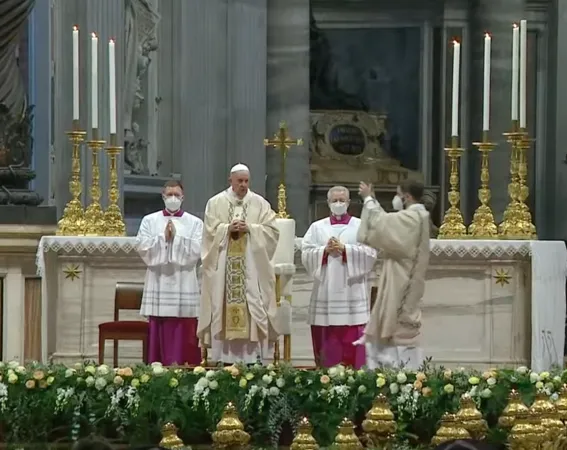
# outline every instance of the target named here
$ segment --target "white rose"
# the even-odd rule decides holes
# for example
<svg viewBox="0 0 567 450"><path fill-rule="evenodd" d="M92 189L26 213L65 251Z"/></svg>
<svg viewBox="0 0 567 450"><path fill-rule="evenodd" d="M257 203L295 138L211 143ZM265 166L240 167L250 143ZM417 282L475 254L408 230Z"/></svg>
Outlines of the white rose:
<svg viewBox="0 0 567 450"><path fill-rule="evenodd" d="M204 378L200 378L197 382L197 385L202 387L204 388L209 387L210 383L209 381L205 376Z"/></svg>
<svg viewBox="0 0 567 450"><path fill-rule="evenodd" d="M102 390L106 387L107 383L106 379L101 377L98 377L95 381L95 388L100 391L101 390Z"/></svg>
<svg viewBox="0 0 567 450"><path fill-rule="evenodd" d="M489 389L487 388L482 391L481 390L480 396L484 398L490 398L492 394L492 391Z"/></svg>
<svg viewBox="0 0 567 450"><path fill-rule="evenodd" d="M535 383L539 381L540 381L540 377L539 377L538 373L534 372L531 372L529 378L531 383Z"/></svg>
<svg viewBox="0 0 567 450"><path fill-rule="evenodd" d="M197 374L201 374L206 372L206 369L201 366L197 366L193 369L193 373Z"/></svg>
<svg viewBox="0 0 567 450"><path fill-rule="evenodd" d="M525 366L521 366L516 369L516 371L517 373L523 375L527 374L527 373L529 369Z"/></svg>
<svg viewBox="0 0 567 450"><path fill-rule="evenodd" d="M214 370L208 370L205 375L208 380L209 378L209 380L214 378L216 373L215 372Z"/></svg>
<svg viewBox="0 0 567 450"><path fill-rule="evenodd" d="M163 366L164 365L160 362L153 362L152 364L151 362L151 367Z"/></svg>
<svg viewBox="0 0 567 450"><path fill-rule="evenodd" d="M274 364L271 363L265 368L269 371L273 371L275 368Z"/></svg>
<svg viewBox="0 0 567 450"><path fill-rule="evenodd" d="M389 387L391 393L393 394L397 394L399 391L399 385L396 383L391 383Z"/></svg>
<svg viewBox="0 0 567 450"><path fill-rule="evenodd" d="M12 373L8 374L8 383L13 384L17 382L18 381L18 377L15 373Z"/></svg>
<svg viewBox="0 0 567 450"><path fill-rule="evenodd" d="M71 368L68 368L65 372L65 378L69 378L73 376L76 372L76 370Z"/></svg>
<svg viewBox="0 0 567 450"><path fill-rule="evenodd" d="M330 369L329 367L328 373L329 377L333 378L337 376L339 373L338 369L335 367L331 367Z"/></svg>
<svg viewBox="0 0 567 450"><path fill-rule="evenodd" d="M278 378L276 381L276 386L281 389L282 388L285 386L285 380L282 378Z"/></svg>
<svg viewBox="0 0 567 450"><path fill-rule="evenodd" d="M209 388L212 390L216 390L218 387L219 386L218 381L214 380L211 380L209 384Z"/></svg>
<svg viewBox="0 0 567 450"><path fill-rule="evenodd" d="M407 381L407 377L405 373L403 372L399 372L396 377L398 383L401 384L405 383Z"/></svg>
<svg viewBox="0 0 567 450"><path fill-rule="evenodd" d="M487 380L487 384L490 386L494 386L497 382L497 380L493 377L489 377Z"/></svg>
<svg viewBox="0 0 567 450"><path fill-rule="evenodd" d="M550 398L552 402L556 402L558 400L559 396L557 393L553 393Z"/></svg>
<svg viewBox="0 0 567 450"><path fill-rule="evenodd" d="M553 376L553 381L557 383L560 383L562 381L560 376L555 376L554 378Z"/></svg>
<svg viewBox="0 0 567 450"><path fill-rule="evenodd" d="M90 374L93 375L96 373L96 368L94 366L90 365L85 368L85 372Z"/></svg>
<svg viewBox="0 0 567 450"><path fill-rule="evenodd" d="M9 369L14 369L18 367L20 365L18 361L13 360L9 362L7 366L8 366Z"/></svg>
<svg viewBox="0 0 567 450"><path fill-rule="evenodd" d="M152 366L152 370L153 374L159 376L159 375L163 375L165 373L166 369L160 364L161 365L156 365Z"/></svg>
<svg viewBox="0 0 567 450"><path fill-rule="evenodd" d="M402 392L409 394L414 389L413 384L407 384L402 387Z"/></svg>
<svg viewBox="0 0 567 450"><path fill-rule="evenodd" d="M273 381L271 376L266 374L262 377L262 381L267 385L271 384L272 382Z"/></svg>
<svg viewBox="0 0 567 450"><path fill-rule="evenodd" d="M99 365L96 371L99 375L104 376L109 374L110 373L110 369L109 368L106 364Z"/></svg>
<svg viewBox="0 0 567 450"><path fill-rule="evenodd" d="M279 395L280 391L278 387L274 386L269 388L269 393L271 396L275 396Z"/></svg>
<svg viewBox="0 0 567 450"><path fill-rule="evenodd" d="M95 383L95 380L93 376L88 376L85 380L85 382L88 387L92 387Z"/></svg>
<svg viewBox="0 0 567 450"><path fill-rule="evenodd" d="M21 366L18 366L15 370L16 373L20 374L24 374L26 373L26 369L25 367L20 365Z"/></svg>

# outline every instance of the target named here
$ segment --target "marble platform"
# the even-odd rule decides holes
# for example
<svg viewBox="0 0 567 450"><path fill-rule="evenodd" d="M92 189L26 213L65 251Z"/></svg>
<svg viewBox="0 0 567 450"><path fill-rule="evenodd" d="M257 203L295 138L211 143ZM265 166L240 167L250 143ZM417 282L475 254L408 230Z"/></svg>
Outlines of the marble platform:
<svg viewBox="0 0 567 450"><path fill-rule="evenodd" d="M567 252L562 242L490 241L432 241L432 254L423 303L423 342L424 354L433 358L437 365L478 367L528 365L540 370L563 360L565 301L565 276L567 268ZM117 282L142 282L146 268L137 255L133 238L78 238L44 237L38 251L38 268L43 277L43 358L68 363L83 359L95 359L98 351L98 324L112 319L114 291ZM296 365L313 365L313 358L309 326L306 322L312 283L299 263L294 279L292 296L293 322L291 351L292 363ZM141 360L141 346L127 342L120 345L120 361L124 363ZM136 313L125 312L123 318L138 318ZM111 342L106 349L106 359L111 357Z"/></svg>

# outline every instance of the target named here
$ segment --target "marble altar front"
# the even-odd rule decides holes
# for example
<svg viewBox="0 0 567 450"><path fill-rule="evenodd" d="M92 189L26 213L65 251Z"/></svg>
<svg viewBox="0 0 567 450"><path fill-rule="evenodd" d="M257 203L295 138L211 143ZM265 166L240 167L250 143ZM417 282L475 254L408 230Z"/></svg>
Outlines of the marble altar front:
<svg viewBox="0 0 567 450"><path fill-rule="evenodd" d="M567 270L567 250L562 242L535 241L443 241L431 240L432 257L423 304L423 352L439 365L479 367L530 365L537 371L563 361L565 302L565 278ZM120 282L142 282L146 270L135 250L135 238L100 238L44 237L40 243L37 256L38 273L42 276L42 358L68 363L83 359L95 359L98 351L98 323L112 319L115 283ZM313 365L310 330L306 322L312 283L299 263L294 279L291 296L292 314L291 358L294 365ZM125 342L120 344L120 363L141 361L141 345ZM136 318L137 314L124 312L123 319ZM110 357L111 343L107 343L106 354Z"/></svg>

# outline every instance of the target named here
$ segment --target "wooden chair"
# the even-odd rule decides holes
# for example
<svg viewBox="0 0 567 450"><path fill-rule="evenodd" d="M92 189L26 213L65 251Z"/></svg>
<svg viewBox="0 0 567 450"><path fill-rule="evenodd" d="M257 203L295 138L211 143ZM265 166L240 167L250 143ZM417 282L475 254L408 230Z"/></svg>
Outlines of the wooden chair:
<svg viewBox="0 0 567 450"><path fill-rule="evenodd" d="M120 282L116 284L114 307L114 321L99 324L99 364L104 364L104 358L105 342L112 339L114 344L113 355L113 361L114 367L118 367L118 342L127 340L132 341L142 341L143 349L143 362L147 364L148 356L148 342L149 326L148 322L142 321L123 321L119 320L119 314L120 310L139 310L141 306L144 284L142 283L126 283Z"/></svg>

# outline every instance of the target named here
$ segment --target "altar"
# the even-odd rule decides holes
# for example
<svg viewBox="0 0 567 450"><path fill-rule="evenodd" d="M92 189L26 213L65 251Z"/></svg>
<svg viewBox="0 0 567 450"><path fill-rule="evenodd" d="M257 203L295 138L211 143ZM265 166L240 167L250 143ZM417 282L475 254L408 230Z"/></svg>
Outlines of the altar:
<svg viewBox="0 0 567 450"><path fill-rule="evenodd" d="M423 304L423 346L425 355L430 356L437 365L485 368L496 366L528 365L539 372L555 364L562 364L563 356L565 313L565 278L567 270L567 251L562 241L517 241L431 240L431 261ZM48 236L41 239L37 255L38 274L42 277L42 359L65 363L73 363L82 359L96 359L98 351L98 324L112 319L116 282L140 282L144 280L145 268L135 249L135 237L60 237ZM310 330L306 322L312 283L299 263L296 270L291 295L292 313L291 364L305 366L313 365ZM141 345L125 342L120 344L119 356L122 364L141 361ZM136 312L123 312L123 320L140 319ZM111 345L109 341L105 357L110 357ZM296 238L296 247L300 248L301 238Z"/></svg>

